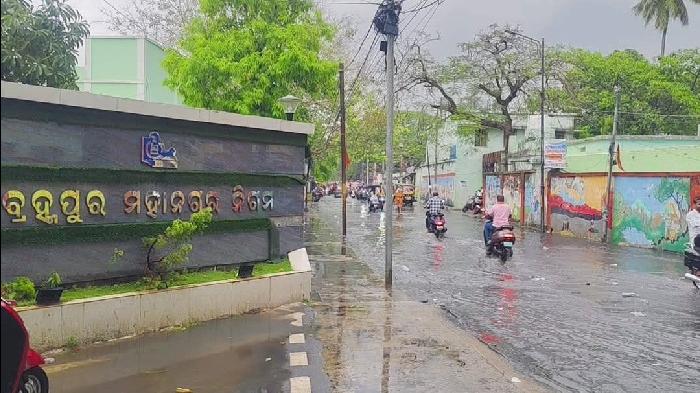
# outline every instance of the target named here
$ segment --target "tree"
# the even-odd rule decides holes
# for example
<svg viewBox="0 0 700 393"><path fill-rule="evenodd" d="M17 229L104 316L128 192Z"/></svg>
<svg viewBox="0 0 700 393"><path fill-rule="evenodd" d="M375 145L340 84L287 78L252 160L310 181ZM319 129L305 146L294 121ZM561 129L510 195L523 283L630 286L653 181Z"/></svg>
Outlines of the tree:
<svg viewBox="0 0 700 393"><path fill-rule="evenodd" d="M512 113L525 101L520 99L527 94L532 82L539 74L539 62L535 47L518 36L509 32L518 32L517 28L506 26L491 25L486 31L477 35L476 39L470 42L459 44L460 54L450 58L447 64L436 64L425 54L421 45L415 43L413 54L406 59L411 63L408 81L403 84L403 89L409 89L421 85L437 90L441 102L431 106L448 111L454 118L468 120L474 124L471 133L477 128L494 128L502 131L507 164L508 144L509 138L513 131ZM463 103L455 98L459 91L467 91L472 92Z"/></svg>
<svg viewBox="0 0 700 393"><path fill-rule="evenodd" d="M679 19L683 26L688 25L689 21L686 0L641 0L633 8L634 13L643 18L647 26L653 21L656 29L662 32L661 49L660 57L664 57L667 32L670 20ZM687 0L692 3L700 4L700 0Z"/></svg>
<svg viewBox="0 0 700 393"><path fill-rule="evenodd" d="M650 62L638 53L630 50L618 51L606 56L601 54L578 49L562 51L556 55L562 66L553 74L561 83L562 89L549 89L547 93L549 105L556 110L582 114L577 128L584 131L581 137L611 133L614 104L613 85L621 86L621 112L619 122L619 132L623 134L633 134L650 135L663 133L692 135L696 132L697 122L700 117L700 96L693 93L690 81L695 80L691 74L698 71L676 64L678 58L671 56L657 65Z"/></svg>
<svg viewBox="0 0 700 393"><path fill-rule="evenodd" d="M2 24L2 41L1 58L2 80L34 85L73 89L77 89L76 82L78 78L75 69L77 61L77 51L88 34L88 25L77 12L62 0L44 0L35 8L28 0L1 0Z"/></svg>
<svg viewBox="0 0 700 393"><path fill-rule="evenodd" d="M184 220L176 219L166 228L164 232L152 237L147 237L143 239L144 245L147 249L145 265L146 263L146 273L149 277L157 279L167 285L167 276L173 269L186 263L193 248L191 242L193 237L201 232L211 223L213 215L210 208L205 208L192 214L190 220ZM156 257L157 252L163 253L160 257Z"/></svg>
<svg viewBox="0 0 700 393"><path fill-rule="evenodd" d="M199 0L133 0L128 3L119 3L115 5L109 3L101 10L105 15L112 30L125 34L130 34L148 37L168 48L176 47L186 27L199 14Z"/></svg>
<svg viewBox="0 0 700 393"><path fill-rule="evenodd" d="M695 48L677 51L668 56L664 57L659 60L659 64L661 71L668 80L688 86L693 94L700 96L700 49Z"/></svg>
<svg viewBox="0 0 700 393"><path fill-rule="evenodd" d="M180 42L180 50L168 50L164 63L168 76L166 84L177 91L187 105L244 114L281 117L285 114L277 100L288 94L300 96L308 100L317 100L336 89L337 63L323 60L319 54L324 44L333 38L334 29L322 19L311 0L273 0L265 1L243 0L201 0L201 15L193 19ZM296 118L309 120L308 111L303 108Z"/></svg>

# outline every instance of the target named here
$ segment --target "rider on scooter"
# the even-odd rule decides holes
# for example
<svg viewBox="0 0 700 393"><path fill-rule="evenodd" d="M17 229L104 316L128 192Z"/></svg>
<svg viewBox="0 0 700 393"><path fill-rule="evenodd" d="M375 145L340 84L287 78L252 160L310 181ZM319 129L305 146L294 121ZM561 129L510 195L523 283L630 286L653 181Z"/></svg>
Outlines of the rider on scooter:
<svg viewBox="0 0 700 393"><path fill-rule="evenodd" d="M486 216L492 219L485 222L484 229L484 237L485 245L488 247L492 237L493 233L501 228L510 224L510 218L512 214L511 208L505 202L504 195L498 195L496 204L487 210Z"/></svg>
<svg viewBox="0 0 700 393"><path fill-rule="evenodd" d="M428 210L426 213L426 229L430 231L434 217L438 215L441 211L441 210L445 209L445 204L443 200L438 197L438 191L432 193L433 196L427 201L425 206Z"/></svg>

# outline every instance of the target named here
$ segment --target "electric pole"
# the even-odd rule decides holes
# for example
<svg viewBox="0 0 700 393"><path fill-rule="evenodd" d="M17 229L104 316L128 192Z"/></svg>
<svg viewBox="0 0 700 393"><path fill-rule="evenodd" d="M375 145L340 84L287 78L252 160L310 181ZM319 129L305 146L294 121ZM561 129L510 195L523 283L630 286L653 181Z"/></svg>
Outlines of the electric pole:
<svg viewBox="0 0 700 393"><path fill-rule="evenodd" d="M384 177L385 199L385 286L388 290L392 287L393 275L392 246L393 236L392 228L393 208L393 138L394 116L394 75L395 71L394 52L395 40L399 33L398 25L401 6L394 0L385 0L379 7L373 21L375 28L386 37L386 99L387 124L386 145L386 161Z"/></svg>
<svg viewBox="0 0 700 393"><path fill-rule="evenodd" d="M611 141L609 147L609 164L607 177L606 198L605 214L604 219L605 228L603 240L604 242L608 242L609 227L608 225L611 213L610 210L611 202L612 173L615 160L616 136L617 133L621 90L619 86L614 86L615 97L615 101L613 127Z"/></svg>
<svg viewBox="0 0 700 393"><path fill-rule="evenodd" d="M346 116L345 95L344 72L344 67L343 63L340 63L339 68L339 82L340 104L340 133L341 155L341 171L342 221L342 250L345 255L345 246L347 231L347 186L346 159L347 155L346 142Z"/></svg>
<svg viewBox="0 0 700 393"><path fill-rule="evenodd" d="M541 63L541 71L540 112L540 162L540 185L541 189L540 202L541 206L540 217L540 225L542 233L546 233L545 222L545 162L544 158L545 140L545 112L544 114L545 106L545 43L544 38L542 38L540 47Z"/></svg>

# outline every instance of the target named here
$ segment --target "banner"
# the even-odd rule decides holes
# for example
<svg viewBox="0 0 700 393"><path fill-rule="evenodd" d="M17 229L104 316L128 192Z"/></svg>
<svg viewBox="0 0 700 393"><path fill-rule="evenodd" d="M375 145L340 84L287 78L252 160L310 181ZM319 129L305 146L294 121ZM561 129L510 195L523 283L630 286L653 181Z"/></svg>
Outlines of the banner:
<svg viewBox="0 0 700 393"><path fill-rule="evenodd" d="M559 142L557 143L549 144L545 145L544 160L545 158L545 168L566 168L566 142Z"/></svg>

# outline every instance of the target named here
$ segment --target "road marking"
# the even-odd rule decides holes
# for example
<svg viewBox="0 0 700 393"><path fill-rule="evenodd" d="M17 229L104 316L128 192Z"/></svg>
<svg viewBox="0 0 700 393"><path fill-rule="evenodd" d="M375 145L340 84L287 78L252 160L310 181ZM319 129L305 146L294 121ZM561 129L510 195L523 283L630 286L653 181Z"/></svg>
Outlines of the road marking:
<svg viewBox="0 0 700 393"><path fill-rule="evenodd" d="M306 376L301 377L296 377L290 378L291 393L311 393L311 386L310 377Z"/></svg>
<svg viewBox="0 0 700 393"><path fill-rule="evenodd" d="M295 366L309 366L307 354L306 352L293 352L289 354L290 356L290 366L294 367Z"/></svg>
<svg viewBox="0 0 700 393"><path fill-rule="evenodd" d="M297 334L291 334L289 337L289 343L292 344L304 344L305 342L305 337L303 333L299 333Z"/></svg>
<svg viewBox="0 0 700 393"><path fill-rule="evenodd" d="M303 323L302 322L303 313L299 312L296 312L289 315L294 319L294 320L290 322L291 325L297 327L301 327Z"/></svg>

